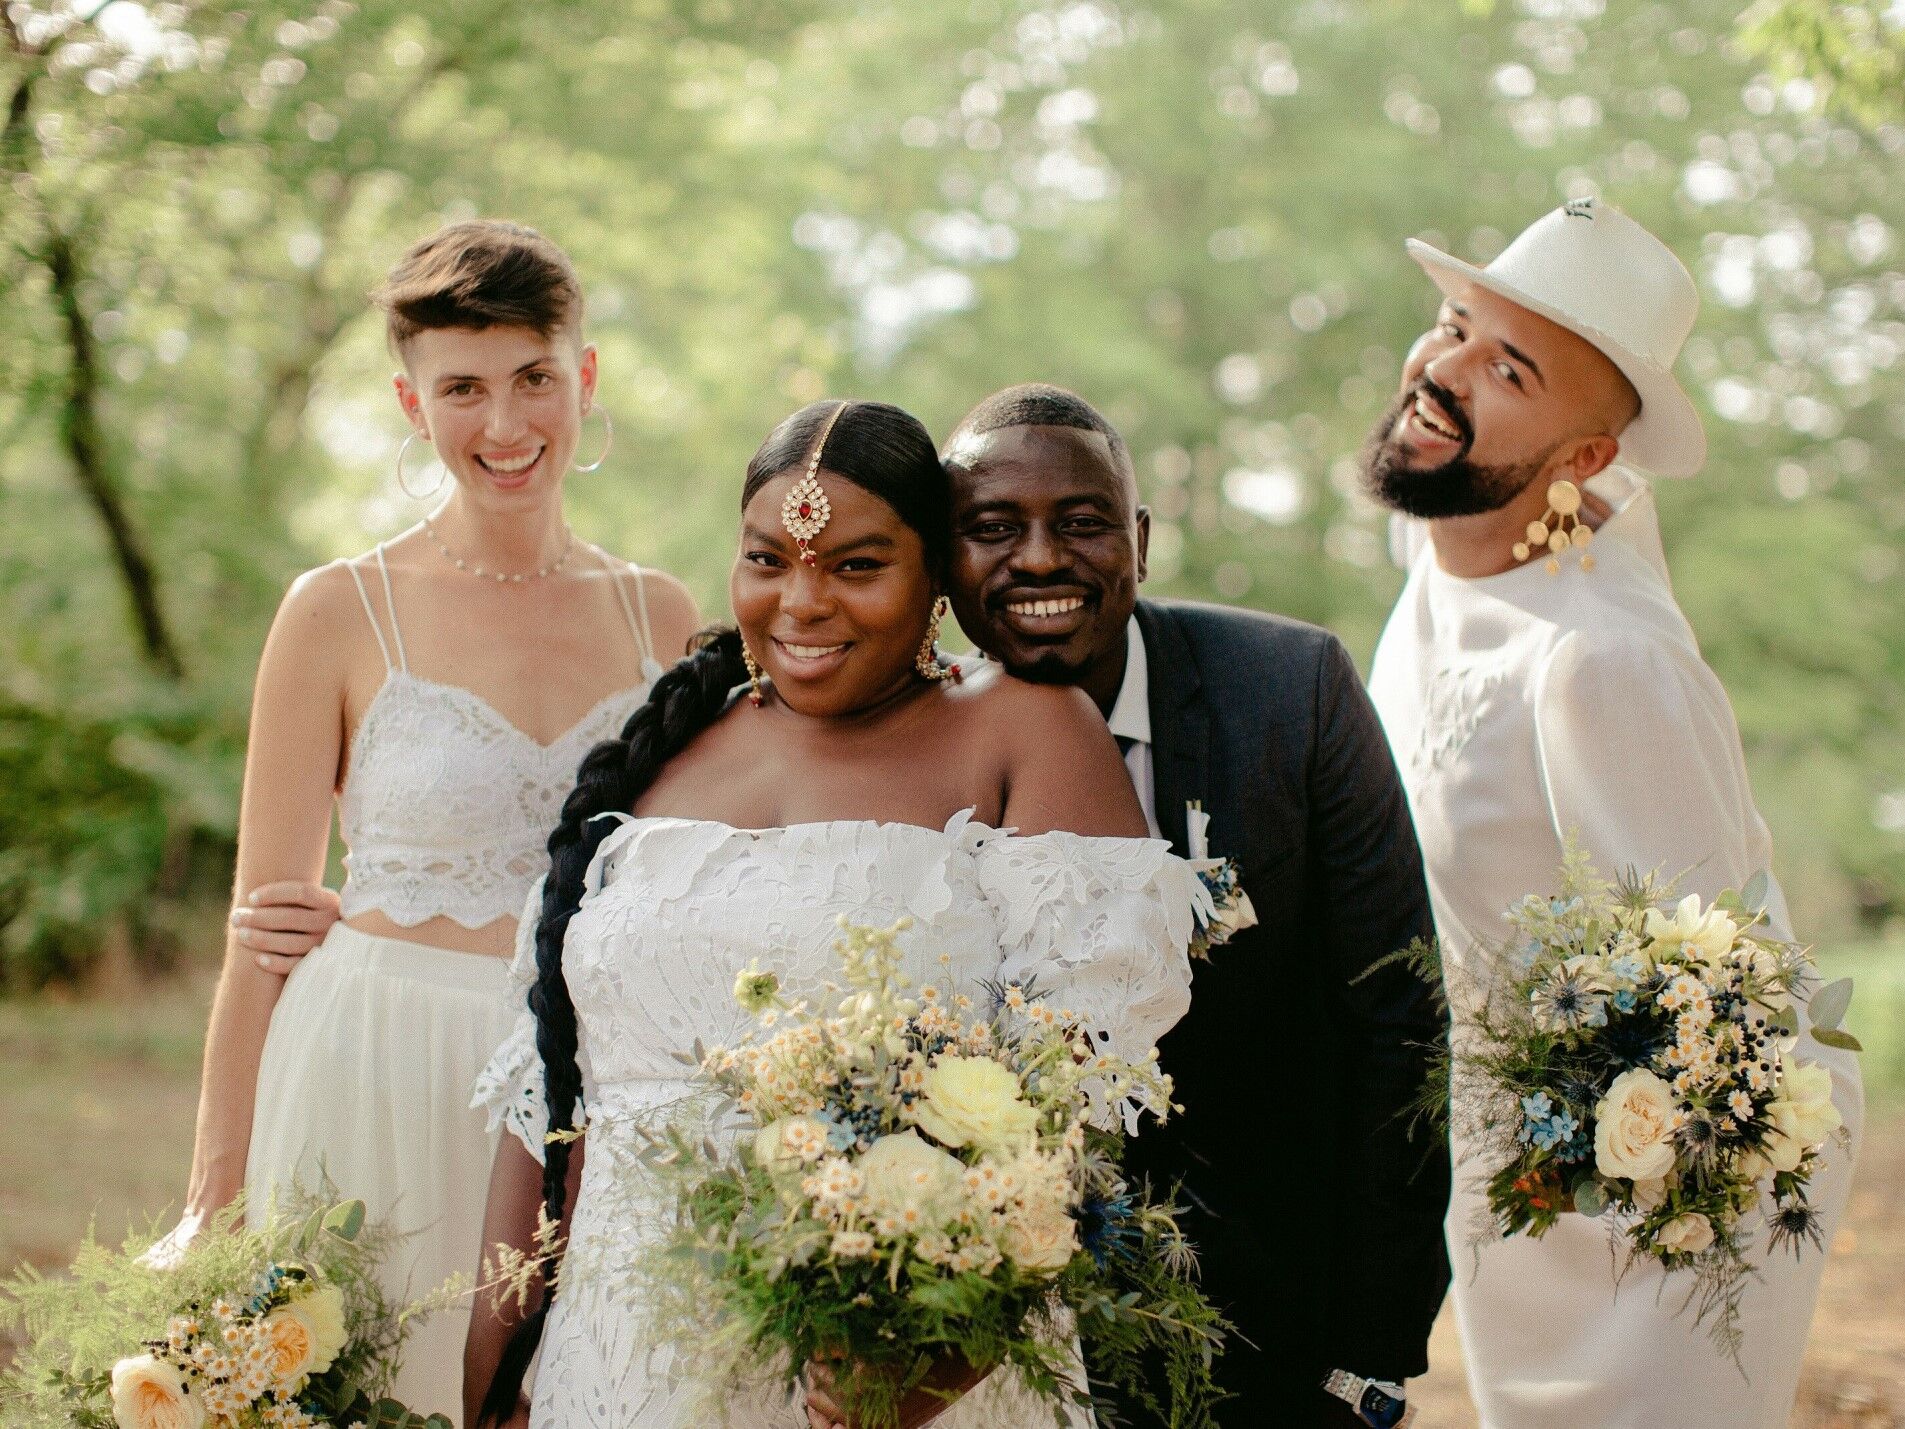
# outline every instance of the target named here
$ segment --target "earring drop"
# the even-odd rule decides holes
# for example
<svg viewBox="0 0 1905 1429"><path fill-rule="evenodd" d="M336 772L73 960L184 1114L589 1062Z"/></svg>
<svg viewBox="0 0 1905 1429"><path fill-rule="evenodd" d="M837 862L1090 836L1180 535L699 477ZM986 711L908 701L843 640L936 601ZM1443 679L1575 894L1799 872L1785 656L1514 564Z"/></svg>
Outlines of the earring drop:
<svg viewBox="0 0 1905 1429"><path fill-rule="evenodd" d="M1514 544L1512 552L1516 562L1527 562L1535 552L1545 549L1549 554L1545 564L1549 575L1558 575L1561 568L1558 556L1571 547L1581 550L1581 570L1591 573L1596 559L1587 551L1593 540L1593 532L1579 517L1583 497L1579 487L1567 480L1556 480L1548 488L1548 511L1542 520L1530 522L1525 531L1525 539Z"/></svg>
<svg viewBox="0 0 1905 1429"><path fill-rule="evenodd" d="M962 671L957 663L940 664L937 648L937 640L941 622L950 609L949 599L941 595L934 603L927 631L915 661L915 668L922 678L935 682L948 681L959 684L962 680Z"/></svg>
<svg viewBox="0 0 1905 1429"><path fill-rule="evenodd" d="M743 665L747 673L750 687L748 698L751 705L757 708L761 707L764 699L763 688L763 673L750 648L743 640L741 652Z"/></svg>

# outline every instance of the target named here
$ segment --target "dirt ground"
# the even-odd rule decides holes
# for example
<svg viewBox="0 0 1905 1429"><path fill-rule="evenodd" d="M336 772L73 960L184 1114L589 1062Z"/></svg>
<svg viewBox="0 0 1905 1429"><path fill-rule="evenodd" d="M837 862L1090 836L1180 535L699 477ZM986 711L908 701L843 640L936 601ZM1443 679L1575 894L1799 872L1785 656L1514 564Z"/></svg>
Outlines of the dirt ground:
<svg viewBox="0 0 1905 1429"><path fill-rule="evenodd" d="M90 1222L111 1241L178 1206L188 1168L206 987L185 983L131 996L66 1004L0 1004L0 1234L0 1276L24 1262L48 1268L66 1263ZM1793 1425L1806 1429L1905 1429L1905 1200L1905 1100L1894 1093L1872 1107L1848 1223L1832 1248ZM1432 1372L1411 1386L1424 1429L1475 1425L1452 1316L1445 1311L1432 1342ZM0 1331L0 1363L9 1358L10 1343Z"/></svg>
<svg viewBox="0 0 1905 1429"><path fill-rule="evenodd" d="M1895 1104L1875 1108L1855 1177L1849 1219L1833 1244L1807 1349L1799 1398L1791 1423L1794 1429L1905 1429L1905 1205L1897 1190L1905 1181L1905 1109ZM1419 1405L1421 1429L1459 1429L1479 1423L1465 1384L1459 1337L1451 1309L1446 1305L1431 1340L1431 1373L1411 1385L1410 1399Z"/></svg>

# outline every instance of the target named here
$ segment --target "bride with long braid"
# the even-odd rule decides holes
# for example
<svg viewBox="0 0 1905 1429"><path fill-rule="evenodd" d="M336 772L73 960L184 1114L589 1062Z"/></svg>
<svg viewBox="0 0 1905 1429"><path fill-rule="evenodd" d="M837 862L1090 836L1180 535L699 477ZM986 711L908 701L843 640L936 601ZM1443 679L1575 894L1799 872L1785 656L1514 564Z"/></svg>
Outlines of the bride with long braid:
<svg viewBox="0 0 1905 1429"><path fill-rule="evenodd" d="M1139 1057L1188 1007L1195 873L1151 838L1114 741L1089 698L1075 689L1025 684L989 671L961 681L933 645L949 539L947 480L927 431L887 404L826 401L805 408L776 427L748 465L731 595L739 628L715 635L660 679L620 735L589 753L549 843L551 868L523 923L514 971L528 1007L478 1085L477 1100L508 1128L492 1176L484 1240L530 1248L542 1211L567 1237L561 1269L524 1316L501 1294L478 1304L465 1353L465 1406L470 1422L571 1428L699 1423L707 1393L692 1364L644 1342L640 1306L614 1272L636 1258L662 1215L630 1212L624 1150L641 1124L690 1090L677 1054L701 1040L731 1046L746 1030L730 989L750 961L777 968L791 997L816 995L831 970L839 915L878 925L911 915L907 975L981 993L981 983L1030 978L1081 1015L1106 1046ZM947 1363L928 1382L959 1400L915 1392L905 1423L1009 1429L1050 1414L1019 1397L1011 1381ZM736 1427L836 1422L824 1395L811 1389L805 1409L786 1400L725 1406ZM527 1365L541 1349L531 1399L522 1398Z"/></svg>

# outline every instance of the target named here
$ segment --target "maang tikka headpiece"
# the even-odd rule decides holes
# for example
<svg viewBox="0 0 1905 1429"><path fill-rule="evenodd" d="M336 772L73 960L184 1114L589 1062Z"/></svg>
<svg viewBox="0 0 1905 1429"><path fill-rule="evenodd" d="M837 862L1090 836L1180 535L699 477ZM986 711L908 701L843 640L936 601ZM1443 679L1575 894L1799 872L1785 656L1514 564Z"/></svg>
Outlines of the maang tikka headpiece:
<svg viewBox="0 0 1905 1429"><path fill-rule="evenodd" d="M831 517L830 503L817 478L817 472L826 443L838 419L851 403L842 401L830 416L813 449L805 475L788 492L783 501L781 515L783 526L795 540L803 562L812 566L818 560L810 547L810 541L825 528Z"/></svg>

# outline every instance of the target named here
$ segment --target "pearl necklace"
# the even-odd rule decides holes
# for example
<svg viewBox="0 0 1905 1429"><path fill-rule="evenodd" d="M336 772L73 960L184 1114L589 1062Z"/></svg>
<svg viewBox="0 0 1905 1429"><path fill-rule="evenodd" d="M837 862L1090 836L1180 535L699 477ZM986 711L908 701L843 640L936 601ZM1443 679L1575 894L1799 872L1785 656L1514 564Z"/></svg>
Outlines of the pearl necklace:
<svg viewBox="0 0 1905 1429"><path fill-rule="evenodd" d="M565 544L561 554L554 562L531 573L515 573L493 572L459 557L442 540L429 517L425 516L422 523L434 545L458 570L467 572L479 578L488 578L500 583L521 583L531 580L540 580L556 573L567 563L574 548L573 531L565 525Z"/></svg>

